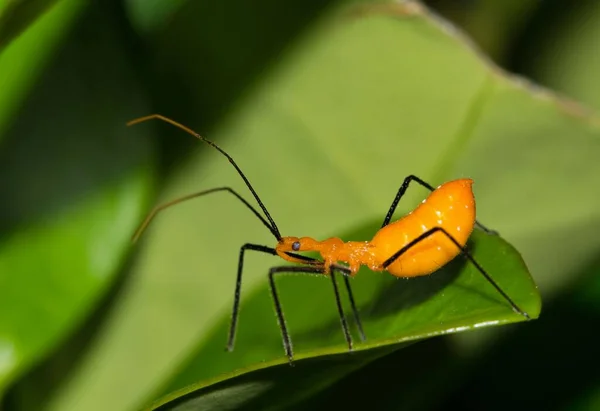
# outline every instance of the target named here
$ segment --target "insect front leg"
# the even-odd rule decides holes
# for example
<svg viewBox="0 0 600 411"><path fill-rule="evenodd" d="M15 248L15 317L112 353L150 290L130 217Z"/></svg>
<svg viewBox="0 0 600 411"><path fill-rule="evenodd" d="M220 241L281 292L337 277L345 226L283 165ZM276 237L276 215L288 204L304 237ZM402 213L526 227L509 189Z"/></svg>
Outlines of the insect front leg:
<svg viewBox="0 0 600 411"><path fill-rule="evenodd" d="M269 271L269 283L275 307L276 315L281 332L284 349L290 363L293 367L293 348L291 340L284 316L282 307L274 278L275 274L286 273L295 273L316 274L320 274L324 273L324 266L280 266L272 267Z"/></svg>
<svg viewBox="0 0 600 411"><path fill-rule="evenodd" d="M228 337L226 349L231 352L234 348L236 334L240 308L243 267L245 251L249 250L261 252L272 255L277 255L276 250L273 248L261 245L247 243L240 248L238 267L235 288L231 322ZM319 264L319 261L313 258L289 252L289 255L300 260L306 261L307 264ZM314 266L302 267L286 267L294 269L292 271L299 268L318 269L315 272L323 272L322 265L312 265ZM307 272L312 272L314 271L304 271Z"/></svg>
<svg viewBox="0 0 600 411"><path fill-rule="evenodd" d="M244 244L241 248L239 258L234 297L231 322L229 332L228 340L226 348L229 352L233 351L235 340L237 325L239 317L239 310L241 293L242 279L244 256L246 250L257 251L273 255L276 255L276 250L270 247L254 244Z"/></svg>

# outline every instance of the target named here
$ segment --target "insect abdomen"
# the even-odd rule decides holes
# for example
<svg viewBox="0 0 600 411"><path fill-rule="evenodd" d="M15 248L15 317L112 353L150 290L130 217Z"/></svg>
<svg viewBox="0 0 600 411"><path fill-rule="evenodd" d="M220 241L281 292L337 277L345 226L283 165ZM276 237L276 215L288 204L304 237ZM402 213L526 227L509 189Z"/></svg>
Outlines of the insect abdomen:
<svg viewBox="0 0 600 411"><path fill-rule="evenodd" d="M412 213L393 223L381 229L370 243L377 248L378 262L382 263L420 235L438 226L443 228L462 246L466 243L474 227L475 221L475 204L472 188L473 181L469 179L460 179L443 184L434 191ZM412 247L386 269L390 274L400 277L410 277L430 274L452 260L460 251L456 245L442 232L437 232Z"/></svg>

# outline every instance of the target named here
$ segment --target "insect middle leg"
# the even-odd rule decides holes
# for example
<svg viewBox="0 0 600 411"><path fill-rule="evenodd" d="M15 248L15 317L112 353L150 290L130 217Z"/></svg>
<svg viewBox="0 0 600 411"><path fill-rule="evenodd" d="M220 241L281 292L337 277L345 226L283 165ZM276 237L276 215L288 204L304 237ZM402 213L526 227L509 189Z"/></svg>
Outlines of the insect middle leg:
<svg viewBox="0 0 600 411"><path fill-rule="evenodd" d="M274 278L275 274L288 273L319 274L325 274L325 268L323 265L317 266L280 266L272 267L269 271L269 282L275 306L276 313L279 325L281 330L283 343L286 355L291 365L293 365L293 347L281 305ZM349 331L347 320L346 320L335 276L335 272L341 267L332 267L329 277L331 278L335 296L336 304L343 332L348 345L349 350L353 351L353 344L352 337ZM360 329L362 332L362 325Z"/></svg>
<svg viewBox="0 0 600 411"><path fill-rule="evenodd" d="M461 252L476 268L485 278L502 296L511 306L514 311L528 319L530 319L529 315L519 307L517 305L502 289L488 273L483 268L475 259L467 249L468 248L462 246L457 240L442 227L434 227L419 236L410 242L386 260L382 265L384 269L386 269L411 248L420 242L424 240L437 232L441 232L457 246Z"/></svg>
<svg viewBox="0 0 600 411"><path fill-rule="evenodd" d="M383 221L382 228L389 224L392 217L395 211L400 200L403 196L407 190L411 182L414 181L424 187L431 191L435 191L435 188L423 180L418 177L414 175L410 175L405 178L396 195ZM487 233L494 235L498 235L497 231L489 229L477 221L474 223L481 229Z"/></svg>
<svg viewBox="0 0 600 411"><path fill-rule="evenodd" d="M350 270L345 267L336 265L330 269L335 269L339 270L343 277L348 294L355 321L359 334L361 341L366 341L366 336L364 332L362 324L354 298L349 280Z"/></svg>
<svg viewBox="0 0 600 411"><path fill-rule="evenodd" d="M233 351L239 315L244 257L246 250L257 251L272 255L276 255L275 249L270 247L254 244L244 244L240 250L233 305L231 322L229 332L227 346L227 351ZM348 275L350 272L348 268L338 265L331 266L332 272L337 271L343 274L346 288L357 327L362 341L366 339L349 280ZM320 273L324 273L322 262L313 258L293 253L286 253L296 258L306 261L307 266L283 266L288 271L297 272ZM341 310L341 304L339 301L339 292L337 289L337 283L334 283L336 298L338 305L338 310ZM344 318L343 325L345 335L350 335ZM275 290L273 285L272 292ZM316 267L317 271L313 271ZM304 269L304 271L300 270L296 269Z"/></svg>

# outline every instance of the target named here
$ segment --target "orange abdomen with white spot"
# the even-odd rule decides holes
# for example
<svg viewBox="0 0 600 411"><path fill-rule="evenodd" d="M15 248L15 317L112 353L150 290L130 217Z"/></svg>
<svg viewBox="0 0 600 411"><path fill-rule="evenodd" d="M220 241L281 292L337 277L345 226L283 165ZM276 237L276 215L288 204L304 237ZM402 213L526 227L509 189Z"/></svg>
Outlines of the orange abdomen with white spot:
<svg viewBox="0 0 600 411"><path fill-rule="evenodd" d="M471 179L459 179L442 184L426 198L413 212L381 229L375 236L370 244L376 248L377 263L381 264L417 237L435 227L443 227L462 247L466 244L475 224L475 203ZM400 277L410 277L427 275L445 265L460 253L459 249L443 232L439 231L413 246L386 269L390 274Z"/></svg>

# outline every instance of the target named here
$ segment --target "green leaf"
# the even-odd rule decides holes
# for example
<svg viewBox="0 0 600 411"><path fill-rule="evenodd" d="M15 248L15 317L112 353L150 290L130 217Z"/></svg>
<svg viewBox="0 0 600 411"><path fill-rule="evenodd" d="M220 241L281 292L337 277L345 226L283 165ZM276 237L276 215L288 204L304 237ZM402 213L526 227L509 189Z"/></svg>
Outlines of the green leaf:
<svg viewBox="0 0 600 411"><path fill-rule="evenodd" d="M5 199L0 206L2 221L0 228L0 376L0 393L11 382L44 357L80 324L115 278L130 247L130 235L146 208L153 183L151 140L136 138L136 131L127 131L123 125L132 112L126 105L114 106L114 100L125 101L138 111L145 106L118 45L110 34L93 31L93 25L86 25L98 46L94 51L87 47L88 36L82 35L67 44L41 80L9 133L0 153L0 191ZM115 70L109 73L95 62L103 56Z"/></svg>
<svg viewBox="0 0 600 411"><path fill-rule="evenodd" d="M356 345L357 352L440 335L524 320L522 316L513 312L510 307L475 268L464 259L459 259L430 276L404 280L364 270L352 281L368 341ZM230 353L223 351L223 342L228 333L229 315L225 316L198 351L188 361L187 367L179 372L167 391L190 385L200 378L209 378L179 393L183 396L165 406L160 400L156 409L178 409L189 401L198 409L219 408L220 395L215 396L214 375L222 373L219 382L240 374L278 365L286 364L268 290L266 284L249 298L242 308L243 316L240 323L235 352ZM311 362L299 369L321 376L319 389L324 388L323 380L332 383L357 366L356 361L362 364L368 362L362 355L348 354L336 315L335 305L330 285L311 276L305 277L294 276L279 278L278 287L285 313L289 307L291 314L286 317L297 352L296 359L343 354L337 361L343 364L344 357L351 361L344 367L327 367L330 358ZM477 231L473 234L470 246L476 259L492 272L508 295L534 319L540 312L540 296L519 254L500 238ZM277 402L279 408L284 410L289 398L297 400L317 390L315 386L303 393L285 377L289 373L278 368L270 371L256 372L223 384L227 390L244 391L244 406L250 401L269 402L275 392L282 395ZM369 230L361 230L362 238L368 238L368 233L376 230L377 224L373 224ZM365 355L369 361L379 356L368 351ZM296 395L290 397L291 387L295 387ZM267 396L259 401L261 395Z"/></svg>
<svg viewBox="0 0 600 411"><path fill-rule="evenodd" d="M12 0L4 4L0 4L0 49L9 44L11 40L17 36L45 12L52 7L58 0L30 0L26 1L20 0Z"/></svg>
<svg viewBox="0 0 600 411"><path fill-rule="evenodd" d="M527 26L532 16L540 7L540 3L536 0L507 0L499 2L465 2L461 3L440 1L436 6L446 18L463 28L471 37L475 39L479 47L496 62L505 62L512 46Z"/></svg>
<svg viewBox="0 0 600 411"><path fill-rule="evenodd" d="M159 31L162 26L168 23L171 17L177 9L181 7L186 0L154 1L150 6L146 0L126 0L124 3L128 10L132 21L132 25L140 32L146 34Z"/></svg>
<svg viewBox="0 0 600 411"><path fill-rule="evenodd" d="M577 288L568 287L557 298L545 299L543 312L538 321L508 328L493 334L493 344L479 345L468 347L456 345L456 339L449 341L445 364L441 362L434 368L425 366L421 376L411 374L409 387L403 385L391 395L386 395L398 381L391 385L374 370L370 370L375 388L370 394L377 397L378 405L381 398L379 394L403 409L408 407L409 400L398 400L399 397L411 397L410 390L428 392L434 383L436 397L427 399L416 394L413 402L419 402L419 409L433 409L443 406L449 409L462 409L468 407L497 411L513 408L518 399L519 409L570 409L574 399L588 401L590 406L582 409L594 410L592 398L586 398L591 392L595 382L600 359L592 354L596 352L595 328L588 325L600 322L600 311L592 308L581 291L595 288L600 272L599 259L578 274ZM512 392L512 388L506 387L512 394L498 396L498 388L513 380L516 375L530 375L526 390ZM346 379L336 384L338 390L356 390L359 382ZM573 364L587 364L576 372L571 372ZM546 374L549 358L552 358L551 365L554 375ZM431 343L428 349L421 358L432 356ZM388 361L384 366L392 367L403 363ZM569 379L556 379L555 375L563 375L570 373ZM454 337L478 334L479 333L458 334ZM351 394L345 401L357 398ZM550 340L555 340L554 344L546 344ZM540 397L540 392L548 394ZM496 396L495 402L489 399ZM424 402L429 406L422 407Z"/></svg>
<svg viewBox="0 0 600 411"><path fill-rule="evenodd" d="M571 280L572 267L594 255L600 241L589 221L599 218L600 198L590 189L600 171L600 122L575 106L566 106L552 94L505 75L474 52L454 30L413 3L359 9L359 13L338 12L322 17L281 54L276 64L213 126L209 135L236 159L273 215L284 235L308 235L319 238L350 232L351 227L374 227L372 221L381 221L405 175L415 174L434 184L462 176L474 177L479 218L518 248L534 275L549 290ZM234 354L204 357L195 370L196 353L221 353L225 341L224 320L230 311L240 245L245 243L274 244L267 230L231 196L216 195L170 209L156 220L144 239L133 272L134 282L125 290L101 333L68 387L57 393L47 410L130 410L158 395L184 370L181 382L218 377L219 372L257 363L259 353L238 346ZM345 350L333 306L321 317L304 293L289 291L282 295L300 359L319 348L319 354ZM284 361L269 297L264 294L267 268L279 262L271 257L255 255L246 261L243 298L250 308L253 297L261 300L262 316L242 311L240 334L256 327L257 338L264 346L263 361ZM199 146L200 151L179 167L165 191L163 201L206 188L227 185L248 193L229 163L210 147ZM195 27L189 25L186 33L163 45L173 57L161 62L182 74L178 78L197 102L206 98L201 85L208 81L218 84L233 76L230 70L220 79L218 69L198 81L187 47L214 37L196 35ZM410 319L399 314L384 317L374 333L394 341L394 328L410 322L414 334L432 332L434 328L419 331L420 317ZM502 313L467 312L468 302L456 324L475 323L504 318L506 307L494 298L493 303ZM476 252L505 250L507 246L500 239L476 240ZM426 195L426 190L412 189L398 211L408 211ZM326 325L335 344L307 335ZM166 125L154 124L174 139L192 138ZM319 282L315 279L281 279L284 286L302 290L302 281ZM450 281L442 274L425 279L411 279L411 291L422 281ZM373 302L375 290L356 286L366 300ZM527 284L511 291L530 293L529 278L520 276ZM345 239L366 240L371 232ZM364 272L355 282L367 281L371 275ZM318 291L331 294L326 283ZM474 290L484 290L486 286L478 283ZM185 124L203 131L196 123ZM394 280L378 275L382 282ZM182 30L175 19L171 25Z"/></svg>
<svg viewBox="0 0 600 411"><path fill-rule="evenodd" d="M359 351L348 357L336 355L325 355L304 360L291 367L286 364L270 364L271 366L239 374L227 375L227 378L196 390L197 386L185 388L168 396L165 400L157 402L151 409L166 410L231 409L241 408L254 409L278 408L282 409L313 394L334 383L338 376L346 374L391 351L391 347L380 347L365 351ZM329 370L328 375L323 375L323 369Z"/></svg>
<svg viewBox="0 0 600 411"><path fill-rule="evenodd" d="M45 2L36 1L34 4L45 9L45 14L31 22L40 12L28 8L32 2L12 2L1 11L0 18L0 71L2 75L0 79L0 140L3 138L16 113L32 89L38 77L43 71L52 55L70 29L71 25L86 3L80 0L56 0L51 6ZM20 11L24 8L33 13L22 18ZM17 31L25 30L17 37Z"/></svg>
<svg viewBox="0 0 600 411"><path fill-rule="evenodd" d="M531 70L536 77L546 84L600 111L600 88L597 74L600 69L600 56L594 52L597 48L597 42L600 35L600 2L587 2L570 11L566 18L561 14L560 24L551 24L556 28L550 33L544 33L544 42L532 45L537 49L535 60L533 60Z"/></svg>

